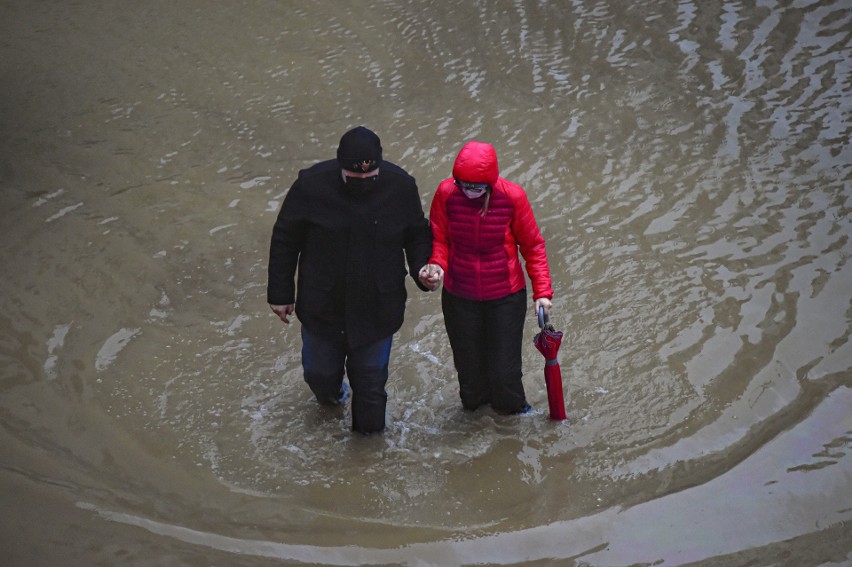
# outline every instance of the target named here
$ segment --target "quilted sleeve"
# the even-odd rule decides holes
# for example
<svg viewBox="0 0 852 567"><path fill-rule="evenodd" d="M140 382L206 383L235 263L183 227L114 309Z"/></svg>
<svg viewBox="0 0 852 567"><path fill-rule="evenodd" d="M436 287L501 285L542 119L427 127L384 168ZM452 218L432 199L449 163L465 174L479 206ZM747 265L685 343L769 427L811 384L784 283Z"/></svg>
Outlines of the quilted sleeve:
<svg viewBox="0 0 852 567"><path fill-rule="evenodd" d="M544 238L541 234L526 193L518 186L512 194L515 206L515 212L512 224L512 231L519 245L520 252L524 259L527 273L532 283L533 291L533 299L545 298L552 299L553 295L552 282L550 274Z"/></svg>
<svg viewBox="0 0 852 567"><path fill-rule="evenodd" d="M430 263L439 265L446 271L448 267L449 253L449 234L446 204L449 192L442 189L449 179L439 185L431 203L429 219L432 233L432 255L430 259Z"/></svg>

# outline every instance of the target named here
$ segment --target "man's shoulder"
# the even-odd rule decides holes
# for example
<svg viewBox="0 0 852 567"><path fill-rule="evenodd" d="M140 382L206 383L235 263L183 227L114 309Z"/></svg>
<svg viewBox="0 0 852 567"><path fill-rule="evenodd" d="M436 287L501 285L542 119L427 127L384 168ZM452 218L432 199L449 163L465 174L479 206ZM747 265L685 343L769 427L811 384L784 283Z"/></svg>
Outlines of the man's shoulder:
<svg viewBox="0 0 852 567"><path fill-rule="evenodd" d="M386 175L390 177L394 177L401 181L404 180L414 182L414 177L401 167L391 162L386 161L382 161L380 171L380 175Z"/></svg>
<svg viewBox="0 0 852 567"><path fill-rule="evenodd" d="M299 177L305 179L337 172L340 169L336 159L331 159L329 160L321 161L299 171Z"/></svg>

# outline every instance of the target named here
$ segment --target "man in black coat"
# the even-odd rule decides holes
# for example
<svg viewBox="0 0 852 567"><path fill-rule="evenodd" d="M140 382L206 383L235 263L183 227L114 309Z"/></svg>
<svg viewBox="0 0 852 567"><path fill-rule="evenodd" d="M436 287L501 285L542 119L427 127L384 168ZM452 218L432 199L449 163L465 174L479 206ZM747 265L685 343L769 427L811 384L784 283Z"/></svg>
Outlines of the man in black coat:
<svg viewBox="0 0 852 567"><path fill-rule="evenodd" d="M389 357L393 335L403 324L406 297L405 277L408 272L422 291L433 290L439 285L427 263L431 254L431 230L423 212L415 179L398 166L383 160L379 136L361 125L342 135L335 160L322 161L301 172L291 187L278 214L271 240L267 297L271 308L285 324L294 312L301 323L303 376L321 404L344 404L349 393L343 380L346 373L352 390L352 429L365 434L384 430Z"/></svg>

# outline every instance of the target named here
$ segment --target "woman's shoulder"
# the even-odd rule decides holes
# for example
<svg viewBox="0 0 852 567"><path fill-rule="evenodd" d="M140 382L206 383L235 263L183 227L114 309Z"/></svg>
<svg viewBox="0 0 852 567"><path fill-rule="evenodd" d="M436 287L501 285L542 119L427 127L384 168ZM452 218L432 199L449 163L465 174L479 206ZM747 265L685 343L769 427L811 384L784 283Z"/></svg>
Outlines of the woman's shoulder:
<svg viewBox="0 0 852 567"><path fill-rule="evenodd" d="M526 193L522 186L501 177L499 177L493 188L494 191L503 193L513 200L520 198L526 199Z"/></svg>

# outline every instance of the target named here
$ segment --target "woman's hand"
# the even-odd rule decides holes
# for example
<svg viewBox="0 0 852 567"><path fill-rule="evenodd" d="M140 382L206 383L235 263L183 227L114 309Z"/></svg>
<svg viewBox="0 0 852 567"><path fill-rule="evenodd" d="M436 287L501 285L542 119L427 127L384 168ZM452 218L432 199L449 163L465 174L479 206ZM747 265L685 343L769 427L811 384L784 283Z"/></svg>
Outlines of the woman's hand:
<svg viewBox="0 0 852 567"><path fill-rule="evenodd" d="M551 308L552 308L552 304L550 300L546 298L540 298L535 301L535 310L536 316L539 311L539 307L542 307L544 309L544 313L549 316Z"/></svg>

